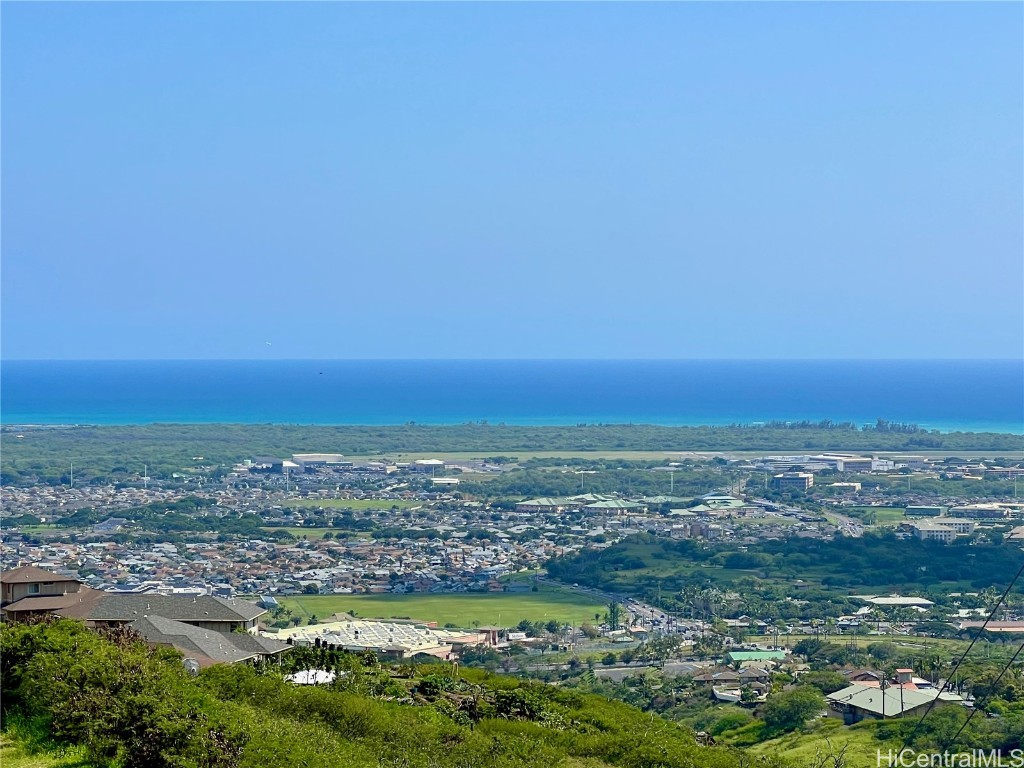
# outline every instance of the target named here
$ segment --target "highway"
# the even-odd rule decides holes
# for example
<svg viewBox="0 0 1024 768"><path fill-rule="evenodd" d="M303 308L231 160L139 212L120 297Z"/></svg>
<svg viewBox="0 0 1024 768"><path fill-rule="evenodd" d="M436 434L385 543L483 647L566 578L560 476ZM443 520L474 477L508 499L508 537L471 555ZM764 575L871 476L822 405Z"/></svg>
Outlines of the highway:
<svg viewBox="0 0 1024 768"><path fill-rule="evenodd" d="M707 631L711 628L700 621L679 619L654 606L632 597L574 584L570 585L554 580L538 577L538 582L573 590L587 596L609 602L618 602L628 614L628 626L639 625L654 634L681 634L688 638L703 631Z"/></svg>

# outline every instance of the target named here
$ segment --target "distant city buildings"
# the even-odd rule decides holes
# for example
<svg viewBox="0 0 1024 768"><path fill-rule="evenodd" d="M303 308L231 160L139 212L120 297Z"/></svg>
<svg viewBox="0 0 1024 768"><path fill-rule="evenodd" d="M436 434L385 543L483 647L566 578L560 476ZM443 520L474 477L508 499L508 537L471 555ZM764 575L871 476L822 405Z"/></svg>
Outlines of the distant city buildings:
<svg viewBox="0 0 1024 768"><path fill-rule="evenodd" d="M911 525L915 536L919 539L927 541L940 541L946 543L952 542L959 536L968 535L974 531L975 523L968 520L962 521L949 518L927 518L913 521Z"/></svg>
<svg viewBox="0 0 1024 768"><path fill-rule="evenodd" d="M795 491L804 492L811 488L814 484L814 477L813 473L807 472L784 472L773 476L773 485L777 490L784 491Z"/></svg>
<svg viewBox="0 0 1024 768"><path fill-rule="evenodd" d="M948 508L944 506L928 505L908 505L905 509L905 515L908 517L940 517L945 516Z"/></svg>

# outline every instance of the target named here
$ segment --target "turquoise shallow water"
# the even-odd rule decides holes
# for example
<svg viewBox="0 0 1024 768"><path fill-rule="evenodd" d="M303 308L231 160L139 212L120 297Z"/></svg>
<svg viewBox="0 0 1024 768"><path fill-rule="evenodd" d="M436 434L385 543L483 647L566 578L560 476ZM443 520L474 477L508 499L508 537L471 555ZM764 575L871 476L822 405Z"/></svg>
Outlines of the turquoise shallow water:
<svg viewBox="0 0 1024 768"><path fill-rule="evenodd" d="M1024 432L1024 364L1020 361L5 361L0 369L0 417L5 424L209 422L339 424L462 423L470 421L517 424L642 423L673 425L719 424L828 419L866 424L881 418L942 430Z"/></svg>

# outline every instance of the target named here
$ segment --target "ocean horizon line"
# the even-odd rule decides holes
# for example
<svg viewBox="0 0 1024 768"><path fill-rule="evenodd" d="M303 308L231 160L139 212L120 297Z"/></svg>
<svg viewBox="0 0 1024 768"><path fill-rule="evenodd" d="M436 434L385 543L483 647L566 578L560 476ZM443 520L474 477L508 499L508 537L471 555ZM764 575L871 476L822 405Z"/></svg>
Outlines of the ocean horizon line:
<svg viewBox="0 0 1024 768"><path fill-rule="evenodd" d="M868 431L873 424L829 419L807 420L777 420L742 422L700 423L612 422L516 422L480 420L453 422L418 421L366 423L267 421L139 421L47 422L43 421L25 422L8 422L0 419L0 426L5 432L20 429L57 429L123 427L193 427L197 426L250 427L268 426L273 427L358 428L444 428L476 426L498 428L548 428L555 429L590 428L728 429L787 429L789 425L806 425L811 429L834 429L835 433ZM1024 437L1024 427L1019 430L952 428L947 429L929 428L909 422L890 422L920 429L919 434L941 434L1010 435ZM835 427L821 427L822 422L830 422Z"/></svg>
<svg viewBox="0 0 1024 768"><path fill-rule="evenodd" d="M514 425L637 424L664 426L720 426L778 422L829 422L869 425L881 419L938 431L1021 433L1024 429L1024 360L694 360L500 360L386 359L258 360L202 359L198 360L10 361L0 367L0 422L7 424L303 424L379 426L411 423L453 425L483 422Z"/></svg>
<svg viewBox="0 0 1024 768"><path fill-rule="evenodd" d="M981 362L1024 363L1024 356L1018 357L778 357L618 357L613 358L593 357L404 357L218 357L104 358L0 358L0 366L4 363L97 363L212 362L413 362L417 363L432 362L450 363L455 362L477 363L498 362L566 362L570 363L583 362L644 362L665 363L669 362L694 363L708 362L719 363L739 362L750 363L765 362L772 363L845 362L854 363L877 362L905 362L910 363L933 362Z"/></svg>

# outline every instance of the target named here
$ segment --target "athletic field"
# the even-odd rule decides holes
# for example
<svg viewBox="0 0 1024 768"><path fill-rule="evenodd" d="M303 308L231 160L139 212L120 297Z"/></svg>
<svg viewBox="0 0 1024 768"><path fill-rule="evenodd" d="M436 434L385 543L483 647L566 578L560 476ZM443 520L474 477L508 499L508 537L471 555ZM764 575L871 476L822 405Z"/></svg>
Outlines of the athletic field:
<svg viewBox="0 0 1024 768"><path fill-rule="evenodd" d="M296 596L279 598L279 603L306 621L313 614L321 621L338 612L354 612L358 618L408 618L426 621L436 621L440 626L449 623L462 627L481 625L513 626L523 620L581 624L595 621L595 614L604 614L606 605L594 599L569 590L545 589L540 592L448 594L419 593L404 595L336 595Z"/></svg>

